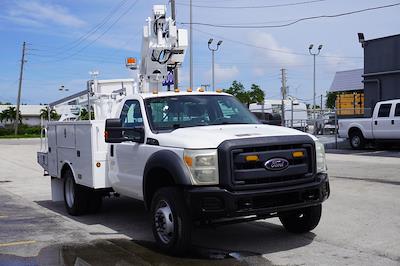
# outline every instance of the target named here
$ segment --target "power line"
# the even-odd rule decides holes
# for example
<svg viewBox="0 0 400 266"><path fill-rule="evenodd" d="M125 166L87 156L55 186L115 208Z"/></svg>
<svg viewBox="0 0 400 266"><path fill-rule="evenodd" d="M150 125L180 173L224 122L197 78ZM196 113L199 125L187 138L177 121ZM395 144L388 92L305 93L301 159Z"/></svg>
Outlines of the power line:
<svg viewBox="0 0 400 266"><path fill-rule="evenodd" d="M220 9L251 9L270 8L284 7L291 6L303 5L307 4L327 1L325 0L310 0L312 1L307 1L292 3L281 4L269 5L264 5L244 6L220 6L202 5L198 5L194 4L193 7L201 8ZM185 6L189 6L189 4L185 3L177 3L177 5Z"/></svg>
<svg viewBox="0 0 400 266"><path fill-rule="evenodd" d="M117 23L126 15L130 12L139 1L140 0L137 0L131 4L126 10L126 11L121 14L112 24L110 24L108 28L104 31L97 37L77 51L64 57L57 59L58 62L61 61L68 59L77 55L90 46L102 37ZM47 61L50 62L54 62L52 61Z"/></svg>
<svg viewBox="0 0 400 266"><path fill-rule="evenodd" d="M199 32L208 36L211 36L222 39L222 40L242 45L259 49L267 50L272 52L302 56L307 56L308 58L309 54L308 53L292 52L291 52L284 50L275 49L262 46L260 46L245 42L228 38L219 35L211 34L195 28L193 28L193 30ZM340 58L347 59L345 58L352 59L363 59L363 57L349 56L329 56L325 55L320 57L335 58Z"/></svg>
<svg viewBox="0 0 400 266"><path fill-rule="evenodd" d="M125 5L128 0L122 0L97 24L79 38L73 41L59 47L53 48L51 49L56 50L63 50L63 53L72 49L79 46L82 43L93 35L105 25L108 23L111 18L115 15L117 11ZM44 51L46 50L36 49L40 51Z"/></svg>
<svg viewBox="0 0 400 266"><path fill-rule="evenodd" d="M302 18L298 19L295 19L291 22L282 24L272 25L239 25L241 24L233 25L228 25L218 24L206 23L196 22L192 23L192 25L206 26L210 27L221 28L231 28L248 29L271 28L277 28L290 26L298 23L303 21L319 19L324 18L332 18L350 15L369 11L387 8L391 7L398 6L400 5L400 3L395 3L393 4L385 5L357 10L331 15L323 15L307 17ZM190 24L191 23L185 22L183 22L179 24L186 25Z"/></svg>

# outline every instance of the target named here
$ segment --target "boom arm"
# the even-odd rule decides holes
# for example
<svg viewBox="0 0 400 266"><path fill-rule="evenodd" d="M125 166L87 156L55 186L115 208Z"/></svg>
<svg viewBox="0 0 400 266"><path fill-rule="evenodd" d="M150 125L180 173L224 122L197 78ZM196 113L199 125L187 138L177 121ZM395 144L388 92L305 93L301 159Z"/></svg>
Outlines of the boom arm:
<svg viewBox="0 0 400 266"><path fill-rule="evenodd" d="M166 79L168 71L180 66L183 62L188 44L187 30L181 29L177 29L175 22L171 17L167 17L166 14L167 9L165 5L153 5L153 15L147 19L147 25L144 26L143 31L143 36L141 54L141 62L139 76L140 81L139 85L142 92L148 92L154 90L159 90L162 81Z"/></svg>

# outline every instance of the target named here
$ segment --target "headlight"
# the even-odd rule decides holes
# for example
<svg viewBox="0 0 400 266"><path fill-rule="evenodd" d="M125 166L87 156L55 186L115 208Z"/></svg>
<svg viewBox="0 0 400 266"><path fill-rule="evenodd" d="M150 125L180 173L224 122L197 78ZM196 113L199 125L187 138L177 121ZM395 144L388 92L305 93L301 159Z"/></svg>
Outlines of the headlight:
<svg viewBox="0 0 400 266"><path fill-rule="evenodd" d="M317 169L317 173L326 172L327 170L326 159L324 146L321 142L317 141L315 141L316 151L316 157Z"/></svg>
<svg viewBox="0 0 400 266"><path fill-rule="evenodd" d="M184 150L184 160L189 169L191 173L191 181L193 185L214 185L219 183L218 162L217 154L217 150L213 149L206 150Z"/></svg>

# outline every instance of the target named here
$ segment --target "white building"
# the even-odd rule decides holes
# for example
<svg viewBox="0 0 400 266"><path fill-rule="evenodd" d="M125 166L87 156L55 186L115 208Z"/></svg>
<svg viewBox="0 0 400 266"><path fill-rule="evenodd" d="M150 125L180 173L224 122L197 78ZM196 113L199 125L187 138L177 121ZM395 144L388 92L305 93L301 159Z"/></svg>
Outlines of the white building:
<svg viewBox="0 0 400 266"><path fill-rule="evenodd" d="M46 106L42 105L20 105L20 110L22 119L22 123L28 125L33 126L37 126L41 124L41 120L40 116L41 110L46 108ZM10 107L17 107L14 105L0 105L0 112L9 108ZM5 122L7 121L3 121L1 124L11 123L9 122L11 121Z"/></svg>

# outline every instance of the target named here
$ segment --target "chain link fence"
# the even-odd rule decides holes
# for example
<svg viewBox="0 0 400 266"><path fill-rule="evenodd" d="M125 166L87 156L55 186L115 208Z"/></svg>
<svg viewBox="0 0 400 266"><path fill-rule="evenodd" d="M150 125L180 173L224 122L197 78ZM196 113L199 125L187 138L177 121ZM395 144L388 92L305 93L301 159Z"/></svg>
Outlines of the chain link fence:
<svg viewBox="0 0 400 266"><path fill-rule="evenodd" d="M314 110L310 109L293 108L290 105L285 108L285 112L283 113L281 108L270 108L256 109L250 110L264 123L274 125L283 125L286 127L292 128L318 136L326 136L324 138L332 143L337 147L338 139L340 139L338 135L339 124L339 120L344 119L361 118L365 118L365 114L371 114L372 110L369 108L351 108L329 109L318 109Z"/></svg>

